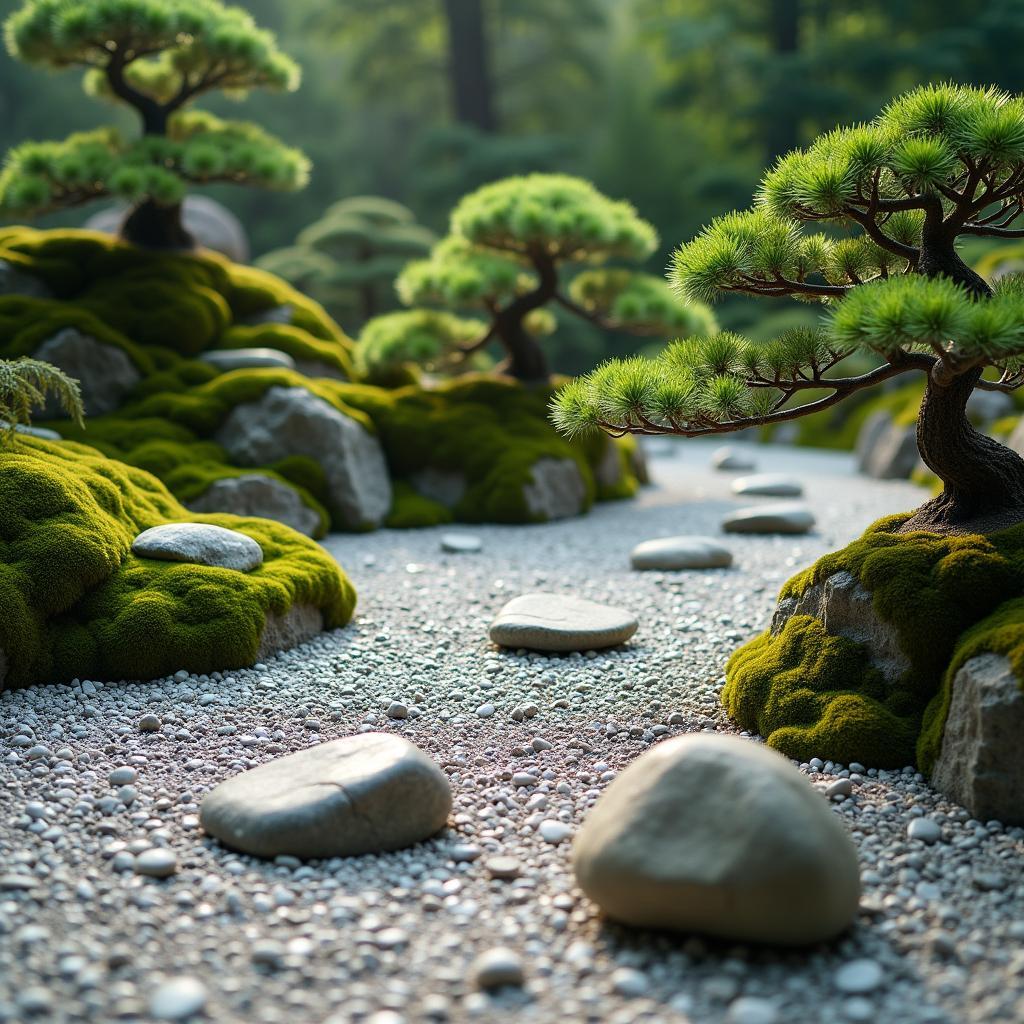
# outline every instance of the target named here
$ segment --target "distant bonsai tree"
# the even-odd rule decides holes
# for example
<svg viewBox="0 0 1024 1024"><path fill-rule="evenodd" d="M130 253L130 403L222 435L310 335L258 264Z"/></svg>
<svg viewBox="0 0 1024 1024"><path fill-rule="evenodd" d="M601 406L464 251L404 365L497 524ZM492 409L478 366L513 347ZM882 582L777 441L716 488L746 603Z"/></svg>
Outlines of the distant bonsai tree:
<svg viewBox="0 0 1024 1024"><path fill-rule="evenodd" d="M0 360L0 444L10 444L16 439L18 426L30 426L33 409L45 405L48 396L53 396L66 413L80 428L84 424L84 409L78 383L51 364L30 358L22 358L15 360Z"/></svg>
<svg viewBox="0 0 1024 1024"><path fill-rule="evenodd" d="M765 176L754 210L722 216L676 253L668 276L679 294L705 300L736 292L762 296L788 296L826 303L830 312L824 330L795 330L761 346L727 333L674 344L658 359L613 361L562 389L554 404L554 422L569 435L599 427L612 433L710 435L788 420L824 409L854 393L905 373L923 373L927 383L916 431L921 457L944 484L941 494L921 507L900 529L957 533L990 532L1024 520L1024 459L971 426L964 411L973 389L1010 392L1024 384L1024 283L1007 277L994 290L962 261L956 250L958 236L1024 237L1014 223L1024 207L1024 99L985 89L941 85L920 88L895 100L870 124L831 131L805 150L788 154ZM858 376L835 376L837 364L860 349L872 353L881 365ZM855 232L852 238L803 233L801 224L836 223ZM804 393L823 389L829 394L801 403Z"/></svg>
<svg viewBox="0 0 1024 1024"><path fill-rule="evenodd" d="M30 217L112 196L132 204L120 232L124 240L150 248L190 248L194 243L182 225L181 208L187 185L226 182L289 190L304 185L309 171L305 157L250 123L222 121L210 114L186 109L198 96L216 89L237 97L256 87L294 91L300 79L298 66L278 50L272 33L258 29L246 11L212 0L27 0L4 24L9 54L26 62L52 68L79 67L86 69L85 87L92 93L132 107L141 118L142 138L126 139L113 127L75 134L61 142L28 142L12 150L0 179L0 209L6 216Z"/></svg>
<svg viewBox="0 0 1024 1024"><path fill-rule="evenodd" d="M347 331L355 333L370 318L394 309L398 305L394 287L395 278L410 260L427 255L436 240L434 233L416 222L413 212L393 200L375 196L353 196L335 203L327 209L322 217L301 232L293 245L269 252L256 262L259 267L279 276L320 303Z"/></svg>
<svg viewBox="0 0 1024 1024"><path fill-rule="evenodd" d="M549 307L558 307L606 329L661 336L713 329L713 316L702 302L677 298L661 280L625 269L596 270L578 269L613 260L641 261L651 254L658 243L654 228L640 218L630 204L607 198L586 181L561 175L535 174L489 184L465 197L452 213L450 235L437 244L428 259L408 265L395 283L405 305L430 305L484 313L489 325L477 340L460 345L461 354L470 354L495 340L508 354L503 370L526 383L548 381L550 365L536 335L555 326ZM578 275L566 286L560 270L576 266Z"/></svg>

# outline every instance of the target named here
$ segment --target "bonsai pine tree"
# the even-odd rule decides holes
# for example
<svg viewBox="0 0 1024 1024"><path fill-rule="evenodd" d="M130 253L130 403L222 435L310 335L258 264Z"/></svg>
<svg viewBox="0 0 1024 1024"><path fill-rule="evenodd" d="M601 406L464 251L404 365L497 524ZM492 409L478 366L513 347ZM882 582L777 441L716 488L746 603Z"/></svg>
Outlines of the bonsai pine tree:
<svg viewBox="0 0 1024 1024"><path fill-rule="evenodd" d="M536 335L555 326L549 308L557 307L607 329L663 336L669 333L687 334L714 324L710 312L701 302L677 298L660 279L619 268L600 271L580 268L616 260L639 261L652 254L658 242L655 230L627 203L609 199L584 180L561 175L536 174L505 179L483 187L464 198L452 213L450 235L435 246L428 259L408 265L396 281L399 297L408 305L426 304L473 311L485 315L489 325L479 338L461 346L466 355L496 340L508 354L503 370L523 382L544 383L549 379L549 363ZM576 267L578 276L567 286L562 277L564 267Z"/></svg>
<svg viewBox="0 0 1024 1024"><path fill-rule="evenodd" d="M922 374L927 382L916 431L922 460L942 480L942 493L919 509L901 528L949 533L991 532L1024 520L1024 459L971 426L964 411L974 389L1011 392L1024 384L1024 282L1008 276L994 290L957 255L958 237L1024 238L1024 228L1013 225L1024 207L1024 99L988 89L939 84L920 88L894 100L873 122L827 133L807 149L788 153L764 176L754 209L721 217L675 253L668 277L678 294L707 301L728 293L792 297L826 304L827 314L822 330L796 330L762 346L725 333L673 344L659 359L610 362L561 390L553 407L556 424L569 435L600 427L612 433L676 434L689 437L723 433L796 418L828 407L861 390L903 374ZM860 349L870 351L879 365L858 376L842 376L837 365ZM818 224L838 226L844 234L811 232Z"/></svg>
<svg viewBox="0 0 1024 1024"><path fill-rule="evenodd" d="M11 151L0 179L0 210L8 217L29 217L113 196L132 204L120 232L125 240L149 248L188 248L195 244L182 225L181 206L187 185L227 182L281 189L301 187L309 174L306 158L252 124L226 121L188 108L199 96L217 89L237 97L256 87L294 91L299 81L299 67L279 50L271 33L258 29L246 11L211 0L27 0L4 24L9 54L29 63L51 68L79 67L86 70L85 86L92 94L131 106L140 118L142 137L127 139L111 127L75 134L61 142L28 142Z"/></svg>
<svg viewBox="0 0 1024 1024"><path fill-rule="evenodd" d="M30 426L33 408L44 405L48 396L52 396L79 427L84 425L84 408L78 383L56 367L43 361L23 357L16 360L0 360L0 445L9 444L16 438L18 426Z"/></svg>

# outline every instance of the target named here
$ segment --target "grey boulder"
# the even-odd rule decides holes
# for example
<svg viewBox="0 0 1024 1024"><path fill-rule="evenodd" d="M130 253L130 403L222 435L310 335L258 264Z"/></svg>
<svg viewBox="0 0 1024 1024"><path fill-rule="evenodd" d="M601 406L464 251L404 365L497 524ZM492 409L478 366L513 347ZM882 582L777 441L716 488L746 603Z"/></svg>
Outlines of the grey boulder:
<svg viewBox="0 0 1024 1024"><path fill-rule="evenodd" d="M445 773L423 752L401 737L379 733L367 733L323 743L268 762L218 784L202 801L200 818L203 829L229 847L264 858L287 855L303 858L327 858L397 850L429 838L445 826L453 801Z"/></svg>
<svg viewBox="0 0 1024 1024"><path fill-rule="evenodd" d="M967 661L953 678L950 704L939 754L930 778L935 787L963 806L979 821L997 820L1009 825L1024 825L1024 745L1020 742L1024 732L1024 691L1008 659L993 653L983 653Z"/></svg>
<svg viewBox="0 0 1024 1024"><path fill-rule="evenodd" d="M757 474L737 478L732 484L732 492L741 496L756 496L797 497L803 495L803 486L801 482L791 477L781 474Z"/></svg>
<svg viewBox="0 0 1024 1024"><path fill-rule="evenodd" d="M344 526L355 529L378 526L390 510L392 491L386 463L379 441L363 425L303 388L270 387L259 401L236 406L215 438L236 464L244 466L266 465L291 456L300 455L315 459L323 469L332 513Z"/></svg>
<svg viewBox="0 0 1024 1024"><path fill-rule="evenodd" d="M226 372L239 369L262 368L295 369L295 360L287 353L271 348L241 348L239 349L217 349L209 350L201 354L200 360L217 369Z"/></svg>
<svg viewBox="0 0 1024 1024"><path fill-rule="evenodd" d="M596 650L621 644L630 639L638 627L637 619L630 611L571 596L543 593L531 593L513 599L502 608L490 627L489 635L492 642L504 647L556 652Z"/></svg>
<svg viewBox="0 0 1024 1024"><path fill-rule="evenodd" d="M733 556L729 550L711 538L695 536L678 536L648 540L636 546L631 553L631 566L638 570L668 570L703 569L727 567L732 564Z"/></svg>
<svg viewBox="0 0 1024 1024"><path fill-rule="evenodd" d="M737 448L730 446L723 446L713 452L711 461L714 468L721 471L739 471L750 472L754 470L756 465L753 458Z"/></svg>
<svg viewBox="0 0 1024 1024"><path fill-rule="evenodd" d="M31 298L52 298L52 293L48 286L42 280L23 270L10 261L0 259L0 296L16 295Z"/></svg>
<svg viewBox="0 0 1024 1024"><path fill-rule="evenodd" d="M168 561L184 562L247 572L259 567L263 561L263 550L257 542L243 533L211 524L189 523L170 523L151 528L138 535L132 545L132 551L137 557Z"/></svg>
<svg viewBox="0 0 1024 1024"><path fill-rule="evenodd" d="M896 424L889 412L880 410L867 418L861 428L856 445L857 468L864 474L877 479L908 479L920 462L915 426Z"/></svg>
<svg viewBox="0 0 1024 1024"><path fill-rule="evenodd" d="M283 523L310 537L317 535L321 528L320 516L306 504L294 489L281 481L266 475L255 473L234 477L225 477L215 481L203 494L187 503L192 511L207 513L221 512L242 516L253 516L270 519Z"/></svg>
<svg viewBox="0 0 1024 1024"><path fill-rule="evenodd" d="M576 462L570 459L541 458L534 463L530 471L530 480L524 485L523 494L531 518L548 521L579 516L584 510L586 495L586 485Z"/></svg>
<svg viewBox="0 0 1024 1024"><path fill-rule="evenodd" d="M127 354L119 348L102 343L72 327L65 327L41 344L34 353L34 358L53 364L78 381L86 414L92 416L98 416L115 411L127 395L141 380L141 375ZM66 418L67 414L51 395L41 414L41 418Z"/></svg>
<svg viewBox="0 0 1024 1024"><path fill-rule="evenodd" d="M843 637L865 645L870 653L871 661L889 683L896 682L910 667L910 662L903 650L895 627L879 618L874 608L872 596L849 572L842 571L808 587L800 597L791 597L780 600L769 628L773 635L778 635L792 616L809 615L819 620L829 634Z"/></svg>
<svg viewBox="0 0 1024 1024"><path fill-rule="evenodd" d="M722 522L723 531L730 533L759 534L805 534L815 526L815 519L809 508L804 504L795 502L780 502L768 503L738 510L727 515Z"/></svg>
<svg viewBox="0 0 1024 1024"><path fill-rule="evenodd" d="M693 734L665 741L632 762L604 791L578 833L573 846L573 864L579 886L612 918L630 925L708 934L735 942L757 942L791 946L830 940L853 924L861 895L856 849L839 818L803 775L782 756L757 743L735 737Z"/></svg>

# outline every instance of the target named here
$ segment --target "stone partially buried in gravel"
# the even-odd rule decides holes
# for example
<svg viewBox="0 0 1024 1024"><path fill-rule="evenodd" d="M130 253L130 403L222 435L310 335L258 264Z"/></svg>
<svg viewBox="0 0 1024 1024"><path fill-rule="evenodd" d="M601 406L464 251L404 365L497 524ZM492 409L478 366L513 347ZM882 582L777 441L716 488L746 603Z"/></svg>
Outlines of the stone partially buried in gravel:
<svg viewBox="0 0 1024 1024"><path fill-rule="evenodd" d="M664 742L634 761L609 785L579 830L572 853L579 886L611 917L627 924L709 934L732 941L800 945L831 939L849 926L857 913L860 891L856 849L840 820L802 774L777 753L753 742L732 737L693 734Z"/></svg>
<svg viewBox="0 0 1024 1024"><path fill-rule="evenodd" d="M173 523L150 528L136 537L132 546L133 553L139 557L168 561L177 561L248 572L260 566L263 561L263 551L256 541L240 532L209 524L191 523Z"/></svg>
<svg viewBox="0 0 1024 1024"><path fill-rule="evenodd" d="M723 471L742 471L749 472L754 470L755 463L752 457L731 446L717 448L712 455L711 461L714 468Z"/></svg>
<svg viewBox="0 0 1024 1024"><path fill-rule="evenodd" d="M368 733L324 743L268 762L221 783L204 798L201 808L202 827L229 847L264 858L287 855L303 858L325 858L397 850L424 840L444 827L453 802L447 778L433 761L416 746L400 737L381 733Z"/></svg>
<svg viewBox="0 0 1024 1024"><path fill-rule="evenodd" d="M490 627L490 639L499 646L557 652L585 651L610 647L626 642L636 631L639 623L630 611L571 596L545 593L531 593L513 599L502 608Z"/></svg>
<svg viewBox="0 0 1024 1024"><path fill-rule="evenodd" d="M723 531L730 533L761 534L806 534L815 526L815 519L808 506L797 502L779 502L740 509L727 515L722 523Z"/></svg>
<svg viewBox="0 0 1024 1024"><path fill-rule="evenodd" d="M799 480L782 474L775 474L763 473L738 478L731 484L733 493L743 496L754 496L797 497L803 495L803 485Z"/></svg>
<svg viewBox="0 0 1024 1024"><path fill-rule="evenodd" d="M705 569L731 566L733 557L729 550L711 538L695 536L678 536L645 541L635 547L631 554L632 568L640 570L664 570Z"/></svg>
<svg viewBox="0 0 1024 1024"><path fill-rule="evenodd" d="M467 533L453 533L445 533L441 539L441 550L448 553L475 553L482 550L482 541L478 536Z"/></svg>

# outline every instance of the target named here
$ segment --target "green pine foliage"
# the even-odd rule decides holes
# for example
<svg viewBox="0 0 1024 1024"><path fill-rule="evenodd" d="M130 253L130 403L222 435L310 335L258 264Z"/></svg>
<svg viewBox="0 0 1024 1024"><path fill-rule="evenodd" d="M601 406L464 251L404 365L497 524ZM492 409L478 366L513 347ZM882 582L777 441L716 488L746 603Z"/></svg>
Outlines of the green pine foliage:
<svg viewBox="0 0 1024 1024"><path fill-rule="evenodd" d="M87 91L134 108L142 120L143 136L130 138L110 127L75 134L60 142L28 142L12 150L0 177L0 209L7 217L30 217L111 196L135 205L148 200L164 208L180 204L188 186L225 182L286 190L303 187L310 171L306 157L250 123L225 121L205 112L187 109L198 97L216 89L236 98L257 87L287 92L299 87L299 67L279 50L272 34L257 27L247 11L210 0L27 0L5 23L5 39L9 55L47 69L82 68Z"/></svg>
<svg viewBox="0 0 1024 1024"><path fill-rule="evenodd" d="M766 343L709 334L651 360L611 362L566 387L554 401L555 423L571 435L599 428L616 432L708 434L773 423L822 410L858 390L901 372L929 370L938 363L949 377L985 369L993 386L1010 392L1024 383L1020 360L1024 350L1024 306L1018 281L1006 279L993 295L956 257L951 240L959 236L1013 237L1022 233L1012 225L1024 201L1024 99L989 89L937 85L920 88L893 101L873 122L828 132L806 149L784 155L764 177L754 208L721 216L674 254L668 277L674 292L705 303L730 293L793 298L824 305L821 331L792 330ZM875 373L844 379L835 368L856 353L866 353L883 366ZM959 284L941 272L959 265ZM939 235L948 240L935 263ZM813 401L800 400L814 390Z"/></svg>
<svg viewBox="0 0 1024 1024"><path fill-rule="evenodd" d="M84 408L77 382L52 365L35 359L23 357L15 360L0 360L0 443L10 445L17 438L17 426L30 426L33 410L44 405L48 396L53 396L69 417L80 427L84 427Z"/></svg>

